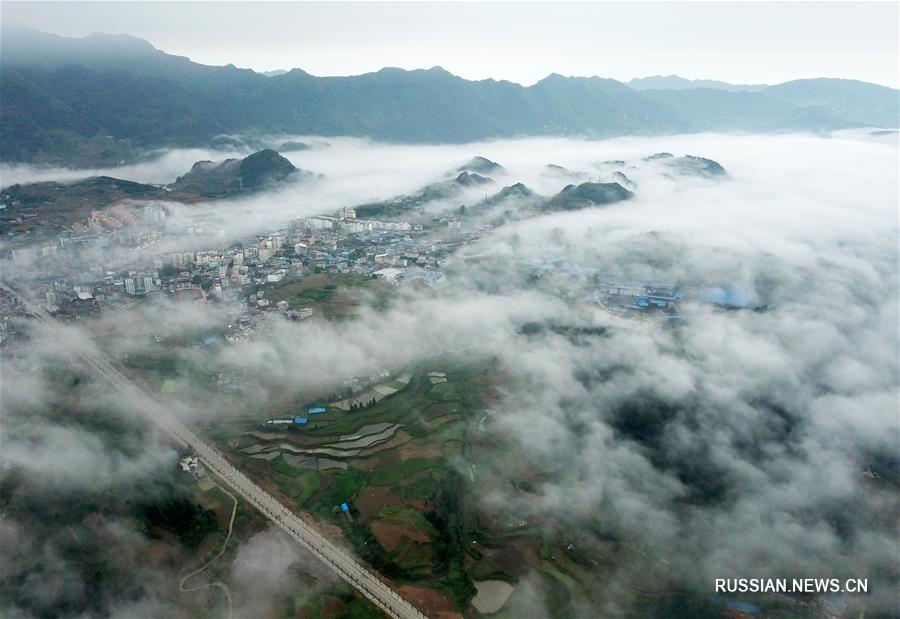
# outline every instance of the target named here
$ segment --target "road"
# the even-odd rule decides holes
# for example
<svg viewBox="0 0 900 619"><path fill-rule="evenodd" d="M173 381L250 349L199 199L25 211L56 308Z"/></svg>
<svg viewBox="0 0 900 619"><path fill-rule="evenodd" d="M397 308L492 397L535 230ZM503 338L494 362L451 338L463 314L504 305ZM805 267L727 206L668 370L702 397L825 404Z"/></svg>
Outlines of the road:
<svg viewBox="0 0 900 619"><path fill-rule="evenodd" d="M351 553L330 541L238 470L217 450L204 441L161 406L148 394L135 385L104 358L92 350L87 350L79 343L72 342L66 331L59 328L59 323L40 306L24 294L6 283L0 281L0 288L17 297L30 313L53 332L61 346L68 348L72 355L84 361L98 374L113 384L129 402L151 421L159 426L183 446L192 450L208 470L217 476L247 501L388 615L397 619L425 619L425 615L355 559Z"/></svg>

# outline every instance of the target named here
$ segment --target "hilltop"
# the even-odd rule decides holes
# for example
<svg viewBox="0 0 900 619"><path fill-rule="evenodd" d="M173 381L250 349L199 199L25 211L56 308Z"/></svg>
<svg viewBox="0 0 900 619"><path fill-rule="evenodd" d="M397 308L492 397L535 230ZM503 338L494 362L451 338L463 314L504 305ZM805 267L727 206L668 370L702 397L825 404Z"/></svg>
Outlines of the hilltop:
<svg viewBox="0 0 900 619"><path fill-rule="evenodd" d="M549 210L573 210L595 206L601 206L631 199L635 194L626 189L616 182L608 183L600 183L586 182L578 185L568 185L546 203L545 208Z"/></svg>
<svg viewBox="0 0 900 619"><path fill-rule="evenodd" d="M432 183L409 195L401 195L387 200L359 205L355 207L358 216L362 218L374 218L392 216L396 215L404 211L420 207L429 202L454 198L467 189L479 186L493 184L494 180L474 172L468 172L463 165L462 170L456 177L449 180Z"/></svg>
<svg viewBox="0 0 900 619"><path fill-rule="evenodd" d="M250 193L292 178L308 177L310 173L302 172L274 150L266 149L250 155L242 159L227 159L221 162L202 161L194 164L189 172L177 179L168 189L178 194L208 198L221 198Z"/></svg>
<svg viewBox="0 0 900 619"><path fill-rule="evenodd" d="M711 159L692 155L676 156L667 152L660 152L644 158L644 162L654 162L662 165L678 174L711 178L714 177L725 176L727 173L724 167L719 163Z"/></svg>
<svg viewBox="0 0 900 619"><path fill-rule="evenodd" d="M501 172L504 170L503 166L482 156L476 156L465 164L457 169L457 171L468 171L483 174L487 174Z"/></svg>
<svg viewBox="0 0 900 619"><path fill-rule="evenodd" d="M204 161L196 162L189 171L168 185L147 184L104 176L91 177L73 182L44 182L12 185L0 191L0 201L10 206L3 211L4 218L15 218L17 212L24 210L33 211L39 218L55 224L67 226L90 215L92 211L131 201L163 201L198 202L249 195L288 182L313 178L313 173L297 169L286 159L273 150L264 150L240 159L229 159L219 162Z"/></svg>

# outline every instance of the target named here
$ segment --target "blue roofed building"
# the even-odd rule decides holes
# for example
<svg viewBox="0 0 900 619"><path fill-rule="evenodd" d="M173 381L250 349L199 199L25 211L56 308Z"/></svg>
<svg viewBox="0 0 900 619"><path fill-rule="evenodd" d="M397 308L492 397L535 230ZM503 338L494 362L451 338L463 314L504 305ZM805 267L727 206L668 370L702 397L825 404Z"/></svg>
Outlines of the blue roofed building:
<svg viewBox="0 0 900 619"><path fill-rule="evenodd" d="M619 282L608 280L599 281L598 287L594 294L594 300L609 308L636 311L641 313L656 312L671 313L677 311L678 304L683 300L684 294L673 285L657 283Z"/></svg>
<svg viewBox="0 0 900 619"><path fill-rule="evenodd" d="M296 425L304 425L308 424L308 418L304 417L296 416L293 419L293 423Z"/></svg>
<svg viewBox="0 0 900 619"><path fill-rule="evenodd" d="M315 407L308 409L308 413L311 414L321 414L327 412L327 409L324 407Z"/></svg>

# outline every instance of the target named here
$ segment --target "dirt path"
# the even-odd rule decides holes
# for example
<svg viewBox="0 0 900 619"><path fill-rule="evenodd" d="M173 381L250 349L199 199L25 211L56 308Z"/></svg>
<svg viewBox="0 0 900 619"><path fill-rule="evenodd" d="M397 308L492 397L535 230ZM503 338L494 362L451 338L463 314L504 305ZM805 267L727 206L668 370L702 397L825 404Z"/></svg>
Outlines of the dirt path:
<svg viewBox="0 0 900 619"><path fill-rule="evenodd" d="M216 587L222 590L226 599L228 610L227 619L232 619L233 607L231 593L229 587L224 583L216 581L189 588L185 586L186 582L193 577L200 574L205 571L218 559L223 555L227 548L231 537L233 533L234 524L238 502L236 497L217 483L213 482L216 486L232 499L233 505L228 528L228 532L220 550L211 560L201 567L185 576L179 583L179 591L183 593L186 592L196 592L211 587Z"/></svg>

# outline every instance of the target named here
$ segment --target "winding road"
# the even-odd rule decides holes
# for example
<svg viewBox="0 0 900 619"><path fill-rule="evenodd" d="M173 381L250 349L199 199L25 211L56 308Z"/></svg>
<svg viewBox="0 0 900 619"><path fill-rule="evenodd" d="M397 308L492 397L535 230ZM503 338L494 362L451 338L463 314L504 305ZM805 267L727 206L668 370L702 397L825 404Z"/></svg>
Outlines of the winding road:
<svg viewBox="0 0 900 619"><path fill-rule="evenodd" d="M76 342L64 328L37 303L8 283L0 282L0 289L18 298L27 311L48 328L57 338L57 343L68 350L74 357L82 360L99 375L109 381L138 410L152 422L159 426L183 446L193 450L207 469L313 554L389 616L399 619L423 619L427 617L384 582L374 573L358 562L352 554L325 537L238 470L217 450L208 444L133 383L97 352L85 348L81 342Z"/></svg>

